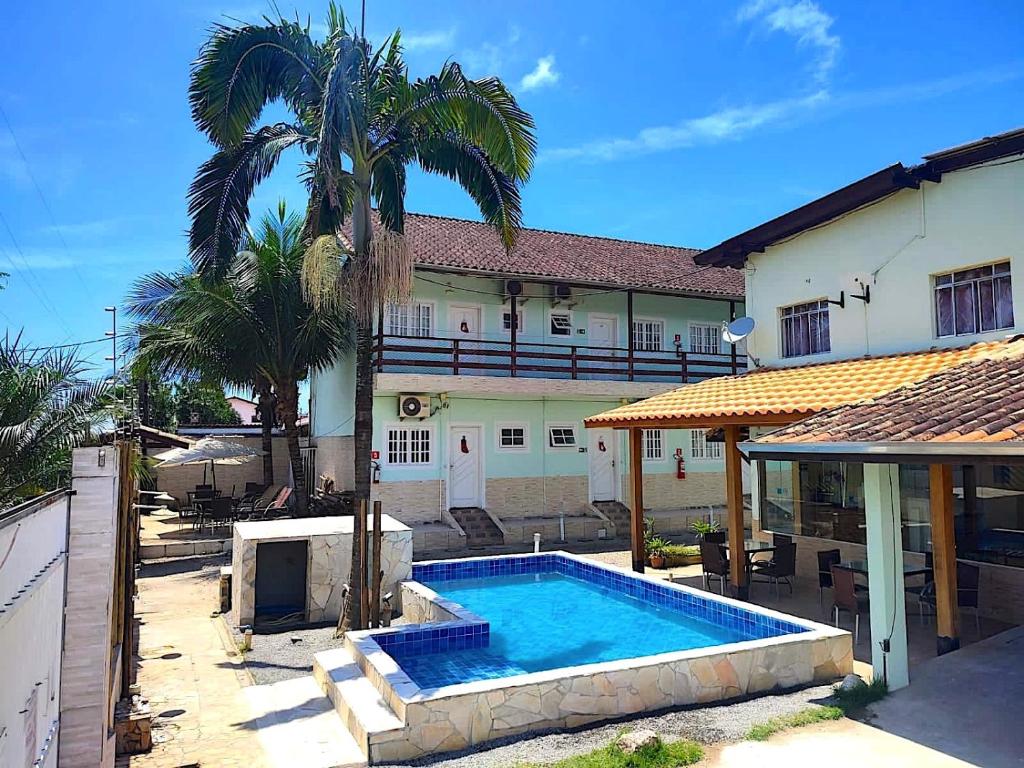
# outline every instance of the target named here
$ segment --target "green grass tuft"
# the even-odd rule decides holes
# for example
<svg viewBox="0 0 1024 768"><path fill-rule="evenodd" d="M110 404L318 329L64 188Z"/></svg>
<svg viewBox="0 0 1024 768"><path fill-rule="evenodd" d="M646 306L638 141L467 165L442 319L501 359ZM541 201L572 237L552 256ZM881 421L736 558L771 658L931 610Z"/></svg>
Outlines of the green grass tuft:
<svg viewBox="0 0 1024 768"><path fill-rule="evenodd" d="M789 715L771 719L761 724L755 726L747 733L746 738L753 741L763 741L779 732L793 728L809 725L820 722L836 720L844 717L844 710L836 706L812 706Z"/></svg>
<svg viewBox="0 0 1024 768"><path fill-rule="evenodd" d="M655 747L646 748L629 755L624 754L614 743L585 754L567 758L552 764L546 764L543 768L678 768L695 764L703 757L703 749L696 743L687 739L674 742L662 743ZM521 766L521 768L541 768L538 766Z"/></svg>
<svg viewBox="0 0 1024 768"><path fill-rule="evenodd" d="M835 705L843 710L845 715L858 710L885 697L888 692L887 685L882 679L872 681L872 683L849 690L841 690L837 685L834 689L833 698Z"/></svg>

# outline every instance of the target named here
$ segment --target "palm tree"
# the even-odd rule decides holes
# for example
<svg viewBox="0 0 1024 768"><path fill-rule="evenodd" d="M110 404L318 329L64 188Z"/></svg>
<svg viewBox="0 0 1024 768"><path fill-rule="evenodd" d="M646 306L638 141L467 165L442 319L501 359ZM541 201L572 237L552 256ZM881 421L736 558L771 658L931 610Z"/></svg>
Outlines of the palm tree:
<svg viewBox="0 0 1024 768"><path fill-rule="evenodd" d="M259 386L262 381L272 386L287 440L298 511L304 513L307 503L297 426L299 399L298 384L311 371L329 366L346 348L350 334L345 317L332 306L315 307L302 296L301 273L305 249L302 242L303 217L288 213L283 202L275 213L264 216L256 232L247 231L241 250L220 278L208 279L194 271L169 275L156 273L138 280L129 297L129 312L139 321L137 363L165 375L204 376L225 384Z"/></svg>
<svg viewBox="0 0 1024 768"><path fill-rule="evenodd" d="M0 343L0 507L57 487L70 479L71 450L86 441L94 428L111 419L112 389L108 382L95 382L84 378L87 367L76 349L31 351L20 346L18 338Z"/></svg>
<svg viewBox="0 0 1024 768"><path fill-rule="evenodd" d="M300 167L309 195L305 236L310 245L304 269L305 290L316 305L347 302L355 317L356 375L354 413L354 467L356 508L370 497L370 459L372 440L372 362L373 316L386 302L404 299L411 292L412 261L403 236L407 165L417 164L421 169L453 179L474 199L486 221L495 226L506 248L513 248L521 222L520 187L530 174L536 147L532 121L500 79L468 79L457 63L447 62L436 76L411 81L402 58L399 31L375 51L365 37L349 27L341 10L331 3L325 41L312 40L308 26L282 18L259 25L215 25L192 70L190 98L194 122L218 148L199 170L190 191L190 255L198 270L215 274L225 269L246 219L253 188L273 170L285 150L298 147L306 156ZM343 629L365 625L365 617L357 615L362 579L352 577ZM270 102L282 102L291 113L291 122L255 127L263 110ZM363 571L357 535L353 540L352 575Z"/></svg>

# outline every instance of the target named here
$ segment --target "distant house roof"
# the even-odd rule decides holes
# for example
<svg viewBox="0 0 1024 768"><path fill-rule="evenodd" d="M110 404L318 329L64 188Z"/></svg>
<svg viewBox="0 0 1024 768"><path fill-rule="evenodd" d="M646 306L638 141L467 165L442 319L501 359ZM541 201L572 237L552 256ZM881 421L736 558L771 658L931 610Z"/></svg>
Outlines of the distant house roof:
<svg viewBox="0 0 1024 768"><path fill-rule="evenodd" d="M235 395L225 397L229 401L238 401L246 403L252 405L256 405L257 403L250 399Z"/></svg>
<svg viewBox="0 0 1024 768"><path fill-rule="evenodd" d="M506 252L493 227L484 223L432 215L406 213L405 233L417 267L449 273L557 281L594 286L636 288L676 294L701 295L742 299L744 292L744 277L734 272L699 266L694 263L695 249L527 228L522 229L517 246L511 253Z"/></svg>
<svg viewBox="0 0 1024 768"><path fill-rule="evenodd" d="M763 368L737 376L713 378L640 401L597 414L585 420L587 427L710 427L725 424L756 425L789 423L823 410L880 396L901 387L921 381L939 372L965 362L1000 357L1009 354L1024 355L1024 337L975 344L971 346L846 360L785 368Z"/></svg>
<svg viewBox="0 0 1024 768"><path fill-rule="evenodd" d="M917 189L923 181L939 182L943 174L993 160L1024 153L1024 127L928 155L921 164L907 167L899 162L831 193L728 239L702 252L695 257L695 264L739 268L743 266L751 253L763 252L766 247L907 188Z"/></svg>

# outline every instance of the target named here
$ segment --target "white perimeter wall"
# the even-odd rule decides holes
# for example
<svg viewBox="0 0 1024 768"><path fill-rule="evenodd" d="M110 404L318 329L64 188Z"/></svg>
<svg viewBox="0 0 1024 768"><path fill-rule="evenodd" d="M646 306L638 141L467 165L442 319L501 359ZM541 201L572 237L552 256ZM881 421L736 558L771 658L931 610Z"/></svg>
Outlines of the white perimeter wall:
<svg viewBox="0 0 1024 768"><path fill-rule="evenodd" d="M54 741L47 738L55 731L59 717L61 682L61 650L65 581L68 499L62 492L22 514L17 513L0 516L0 767L32 766L38 759L40 767L56 765L57 750Z"/></svg>
<svg viewBox="0 0 1024 768"><path fill-rule="evenodd" d="M919 190L904 190L891 197L751 256L747 265L747 311L758 323L749 340L748 351L764 365L792 365L853 357L924 349L934 346L959 346L1003 337L1024 328L1024 163L1000 161L943 175L940 184L924 182ZM932 275L1006 259L1011 261L1016 328L992 333L937 339L933 320ZM830 307L831 353L781 359L779 307L824 298L837 299L846 290L846 308ZM864 277L871 286L871 304L851 298L851 294L861 292L853 277Z"/></svg>

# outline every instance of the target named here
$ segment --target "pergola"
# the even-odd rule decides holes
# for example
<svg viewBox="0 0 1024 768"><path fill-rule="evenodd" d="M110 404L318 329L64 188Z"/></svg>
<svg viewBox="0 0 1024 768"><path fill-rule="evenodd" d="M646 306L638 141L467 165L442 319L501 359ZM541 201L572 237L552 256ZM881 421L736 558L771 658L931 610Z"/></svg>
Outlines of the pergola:
<svg viewBox="0 0 1024 768"><path fill-rule="evenodd" d="M1004 340L965 347L847 360L788 368L760 369L736 376L711 379L595 415L584 422L588 428L610 427L629 431L629 505L631 512L631 544L633 569L644 571L642 429L722 429L725 437L726 490L729 545L733 552L744 551L744 531L740 434L742 427L783 427L819 413L878 398L900 388L918 383L956 366L1024 352L1024 341ZM881 492L883 482L891 482L892 476L883 477L873 470L865 476L865 495L872 501L867 521L869 534L875 529L889 539L899 535L899 525L892 526L891 506L884 514ZM734 596L742 600L749 596L743 557L730 557L730 577ZM947 501L932 506L944 515L952 497L949 473L944 469L934 475L938 496ZM873 570L872 582L895 578L894 563L888 561ZM756 442L743 445L753 459L769 455L764 444ZM943 516L935 529L940 535L952 537L951 523ZM804 447L818 461L827 459L826 454ZM902 582L902 549L899 545L900 577ZM904 662L906 655L905 631L903 637Z"/></svg>

